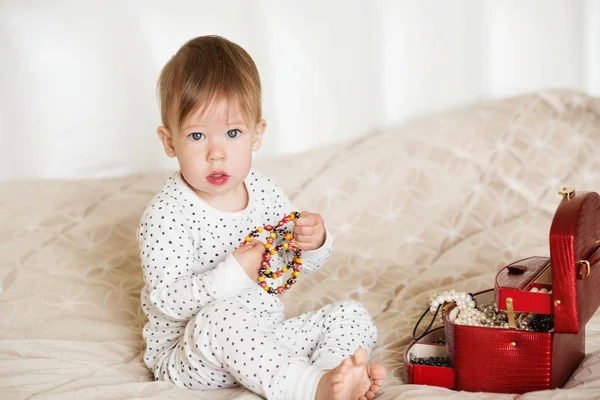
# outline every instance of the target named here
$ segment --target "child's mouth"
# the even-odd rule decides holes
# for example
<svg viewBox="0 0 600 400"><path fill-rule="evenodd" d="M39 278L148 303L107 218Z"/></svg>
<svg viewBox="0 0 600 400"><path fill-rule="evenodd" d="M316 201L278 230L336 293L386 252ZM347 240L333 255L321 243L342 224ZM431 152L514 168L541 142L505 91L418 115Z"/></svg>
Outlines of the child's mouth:
<svg viewBox="0 0 600 400"><path fill-rule="evenodd" d="M226 183L228 181L229 177L226 173L213 173L207 177L208 182L215 185L222 185Z"/></svg>

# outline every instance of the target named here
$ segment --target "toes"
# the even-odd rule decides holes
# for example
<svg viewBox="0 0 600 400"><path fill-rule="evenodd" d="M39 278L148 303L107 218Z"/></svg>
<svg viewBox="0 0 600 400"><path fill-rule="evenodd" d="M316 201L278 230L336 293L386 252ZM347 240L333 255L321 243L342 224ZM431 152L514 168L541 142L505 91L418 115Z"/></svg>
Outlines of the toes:
<svg viewBox="0 0 600 400"><path fill-rule="evenodd" d="M371 379L382 379L386 376L387 372L386 368L383 366L379 364L372 363L367 365L367 372L368 374Z"/></svg>
<svg viewBox="0 0 600 400"><path fill-rule="evenodd" d="M370 391L365 394L365 398L368 400L372 400L375 396L376 395L372 392Z"/></svg>
<svg viewBox="0 0 600 400"><path fill-rule="evenodd" d="M370 388L369 390L375 394L379 392L380 388L380 386L378 385L373 384Z"/></svg>
<svg viewBox="0 0 600 400"><path fill-rule="evenodd" d="M372 382L372 384L378 386L382 386L383 384L383 380L381 379L373 379Z"/></svg>
<svg viewBox="0 0 600 400"><path fill-rule="evenodd" d="M344 361L337 367L339 368L343 368L346 370L350 369L350 368L354 367L354 363L352 359L352 357L351 357L344 359Z"/></svg>
<svg viewBox="0 0 600 400"><path fill-rule="evenodd" d="M355 352L351 358L352 361L355 366L359 365L363 365L366 364L368 358L368 354L365 348L358 348Z"/></svg>

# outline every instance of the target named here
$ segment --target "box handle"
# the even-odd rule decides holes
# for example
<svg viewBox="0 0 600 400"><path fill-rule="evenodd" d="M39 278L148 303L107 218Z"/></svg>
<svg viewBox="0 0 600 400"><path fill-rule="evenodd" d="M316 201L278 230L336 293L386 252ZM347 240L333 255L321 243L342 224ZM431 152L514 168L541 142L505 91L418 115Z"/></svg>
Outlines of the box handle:
<svg viewBox="0 0 600 400"><path fill-rule="evenodd" d="M518 265L511 265L507 266L508 272L508 273L512 275L515 274L522 274L527 271L528 268L524 265L520 265L516 264Z"/></svg>

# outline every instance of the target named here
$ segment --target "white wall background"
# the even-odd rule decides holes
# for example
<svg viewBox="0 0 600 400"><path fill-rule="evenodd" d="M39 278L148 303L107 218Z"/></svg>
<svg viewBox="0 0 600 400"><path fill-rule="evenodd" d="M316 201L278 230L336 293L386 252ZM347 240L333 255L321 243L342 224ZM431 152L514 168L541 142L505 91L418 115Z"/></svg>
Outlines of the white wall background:
<svg viewBox="0 0 600 400"><path fill-rule="evenodd" d="M548 88L573 88L600 96L600 0L437 0L309 0L297 1L125 0L0 0L0 179L106 177L175 167L175 163L164 156L155 132L159 119L155 88L160 69L184 41L202 34L220 34L241 45L253 56L261 73L264 89L264 112L269 124L261 156L290 153L378 132L413 118L483 100Z"/></svg>

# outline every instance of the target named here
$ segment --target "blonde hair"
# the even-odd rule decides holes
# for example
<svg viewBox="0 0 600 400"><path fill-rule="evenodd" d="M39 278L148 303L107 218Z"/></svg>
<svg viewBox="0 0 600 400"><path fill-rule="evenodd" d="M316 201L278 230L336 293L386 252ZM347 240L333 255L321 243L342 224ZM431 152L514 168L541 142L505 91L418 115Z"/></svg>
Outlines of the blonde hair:
<svg viewBox="0 0 600 400"><path fill-rule="evenodd" d="M222 37L213 35L197 37L185 43L164 67L161 72L158 84L162 123L168 129L179 128L189 115L214 100L225 100L236 104L245 117L247 123L258 122L261 118L261 86L259 74L255 64L247 52L236 44Z"/></svg>

